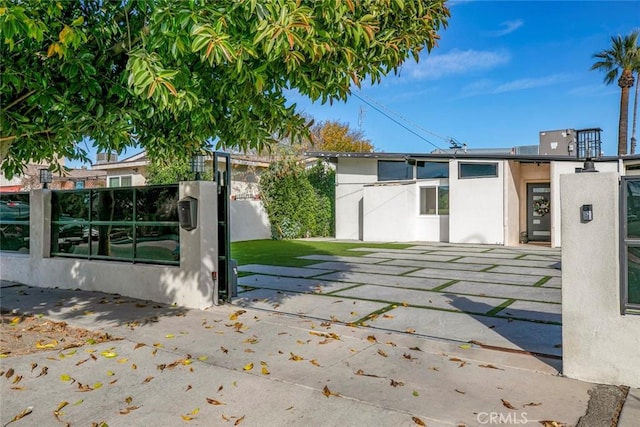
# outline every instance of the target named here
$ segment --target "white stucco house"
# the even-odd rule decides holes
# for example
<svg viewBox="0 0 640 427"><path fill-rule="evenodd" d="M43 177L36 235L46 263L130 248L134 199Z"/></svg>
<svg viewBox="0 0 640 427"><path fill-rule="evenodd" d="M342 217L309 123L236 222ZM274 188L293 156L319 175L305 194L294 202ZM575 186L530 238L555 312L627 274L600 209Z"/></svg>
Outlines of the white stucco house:
<svg viewBox="0 0 640 427"><path fill-rule="evenodd" d="M560 208L560 175L581 172L584 167L584 159L566 155L543 155L456 153L419 154L397 153L318 153L307 153L336 164L336 238L369 241L425 241L492 244L514 246L523 241L545 242L553 247L561 247ZM601 172L618 172L625 175L625 163L616 157L600 157L595 159L595 168Z"/></svg>

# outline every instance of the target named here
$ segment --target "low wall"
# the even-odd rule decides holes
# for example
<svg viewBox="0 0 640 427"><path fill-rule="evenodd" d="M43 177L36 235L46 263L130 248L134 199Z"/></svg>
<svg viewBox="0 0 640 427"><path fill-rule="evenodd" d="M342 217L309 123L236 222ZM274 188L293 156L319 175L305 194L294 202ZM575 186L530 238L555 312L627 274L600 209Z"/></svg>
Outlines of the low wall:
<svg viewBox="0 0 640 427"><path fill-rule="evenodd" d="M563 372L567 377L599 383L627 385L640 388L640 315L621 315L620 304L619 207L619 176L617 172L568 174L560 176L560 195L562 210L562 312L563 334ZM580 221L580 206L590 203L593 207L593 220L585 223Z"/></svg>
<svg viewBox="0 0 640 427"><path fill-rule="evenodd" d="M30 237L30 254L3 252L0 256L0 279L14 281L38 287L53 287L99 291L193 308L206 308L218 303L218 290L211 273L218 270L217 259L217 227L203 227L202 224L217 224L216 182L197 181L180 183L179 197L191 196L198 199L198 227L191 231L180 230L180 266L167 266L122 262L50 257L51 190L35 190L31 192L30 209L31 220Z"/></svg>
<svg viewBox="0 0 640 427"><path fill-rule="evenodd" d="M232 242L241 241L267 239L271 239L271 228L270 223L262 202L258 200L232 200L230 204L230 237Z"/></svg>

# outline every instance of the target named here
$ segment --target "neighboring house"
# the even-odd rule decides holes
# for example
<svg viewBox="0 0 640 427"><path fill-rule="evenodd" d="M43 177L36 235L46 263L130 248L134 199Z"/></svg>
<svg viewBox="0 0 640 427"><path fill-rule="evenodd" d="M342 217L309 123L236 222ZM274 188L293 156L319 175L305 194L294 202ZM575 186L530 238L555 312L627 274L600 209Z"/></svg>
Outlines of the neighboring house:
<svg viewBox="0 0 640 427"><path fill-rule="evenodd" d="M48 188L57 190L64 189L97 188L106 186L106 173L103 171L89 170L84 167L79 169L69 169L61 174L57 173L52 173L52 182L48 184ZM0 192L16 192L42 188L42 184L39 179L39 170L48 168L48 164L28 164L24 169L22 174L14 177L10 180L6 179L0 172Z"/></svg>
<svg viewBox="0 0 640 427"><path fill-rule="evenodd" d="M489 153L460 149L428 154L386 153L307 153L336 164L336 238L369 241L427 241L494 244L511 246L527 241L545 242L556 248L561 245L559 178L562 174L575 173L583 169L585 157L600 156L599 129L587 129L579 131L567 130L540 133L540 152L546 150L552 154L517 154L522 151L514 149ZM622 164L614 157L597 157L596 168L600 171L618 171Z"/></svg>
<svg viewBox="0 0 640 427"><path fill-rule="evenodd" d="M146 169L149 164L149 159L144 151L119 161L116 154L99 153L95 164L92 169L107 172L107 187L136 186L146 184ZM259 175L269 167L270 161L263 158L231 154L231 197L235 199L259 199ZM207 158L205 162L205 170L213 171L212 158Z"/></svg>
<svg viewBox="0 0 640 427"><path fill-rule="evenodd" d="M270 161L263 158L231 154L231 181L230 196L232 200L230 205L231 241L266 239L271 238L270 224L265 210L260 199L259 180L259 175L269 167ZM142 152L119 161L116 154L99 153L93 168L106 174L107 187L136 186L146 185L146 168L150 164L146 152ZM213 172L213 159L210 157L205 160L205 169ZM225 166L219 163L219 170L223 171Z"/></svg>

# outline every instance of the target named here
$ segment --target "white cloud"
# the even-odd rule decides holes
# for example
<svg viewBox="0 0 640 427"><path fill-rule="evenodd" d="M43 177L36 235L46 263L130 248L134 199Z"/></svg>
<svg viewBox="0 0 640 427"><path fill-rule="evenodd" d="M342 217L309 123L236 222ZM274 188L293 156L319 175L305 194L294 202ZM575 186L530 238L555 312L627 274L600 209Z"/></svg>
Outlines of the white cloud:
<svg viewBox="0 0 640 427"><path fill-rule="evenodd" d="M481 70L487 70L508 63L510 59L510 55L505 51L453 50L451 52L439 55L430 55L418 64L411 62L403 67L402 74L410 78L419 80L426 79L436 79L445 76L464 74Z"/></svg>
<svg viewBox="0 0 640 427"><path fill-rule="evenodd" d="M490 80L480 80L468 85L462 89L462 97L491 94L496 94L524 90L548 86L564 82L569 81L571 77L565 74L555 74L550 76L535 78L528 78L518 79L507 82L501 83Z"/></svg>
<svg viewBox="0 0 640 427"><path fill-rule="evenodd" d="M515 31L524 25L524 22L519 19L518 20L508 21L503 22L499 25L503 28L496 31L489 32L489 35L496 37L501 37L511 33Z"/></svg>

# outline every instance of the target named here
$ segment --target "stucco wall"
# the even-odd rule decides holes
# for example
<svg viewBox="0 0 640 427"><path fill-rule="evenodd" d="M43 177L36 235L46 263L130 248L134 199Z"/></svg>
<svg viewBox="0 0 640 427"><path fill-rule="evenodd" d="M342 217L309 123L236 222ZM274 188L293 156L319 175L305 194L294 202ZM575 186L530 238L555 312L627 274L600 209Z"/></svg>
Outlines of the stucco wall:
<svg viewBox="0 0 640 427"><path fill-rule="evenodd" d="M521 177L521 163L513 161L505 162L504 191L505 198L504 209L504 227L505 245L510 246L518 246L520 238L520 199L519 184Z"/></svg>
<svg viewBox="0 0 640 427"><path fill-rule="evenodd" d="M363 188L363 211L364 241L407 241L416 240L413 236L415 214L416 210L416 186L412 181L400 182L368 185Z"/></svg>
<svg viewBox="0 0 640 427"><path fill-rule="evenodd" d="M377 161L374 159L357 159L341 158L338 164L336 178L336 238L341 239L363 239L363 184L376 182L377 178Z"/></svg>
<svg viewBox="0 0 640 427"><path fill-rule="evenodd" d="M31 246L29 255L5 253L0 254L0 277L5 280L16 281L38 287L54 287L100 291L194 308L205 308L217 303L217 284L212 281L211 273L217 270L217 227L203 227L202 224L217 224L217 208L215 182L185 182L180 184L180 198L189 195L198 199L198 227L191 231L180 230L180 266L164 266L108 261L86 260L57 257L49 258L50 238L49 221L51 192L47 190L34 190L31 194L31 221L30 238Z"/></svg>
<svg viewBox="0 0 640 427"><path fill-rule="evenodd" d="M551 247L561 247L562 243L561 211L553 208L553 206L560 206L560 191L561 175L568 174L574 175L576 168L583 168L585 162L552 162L550 171L551 179L551 223ZM610 162L595 163L596 169L601 172L618 172L618 163L614 161Z"/></svg>
<svg viewBox="0 0 640 427"><path fill-rule="evenodd" d="M498 161L498 177L489 177L465 179L458 179L458 160L450 162L450 176L449 180L450 190L449 241L453 243L467 243L504 244L504 165L502 161ZM466 159L465 162L472 162Z"/></svg>
<svg viewBox="0 0 640 427"><path fill-rule="evenodd" d="M270 223L262 202L258 200L232 200L230 204L230 222L231 228L230 233L232 242L239 241L266 239L271 239L271 232Z"/></svg>
<svg viewBox="0 0 640 427"><path fill-rule="evenodd" d="M620 315L619 225L619 173L595 173L565 174L560 177L560 197L562 205L562 234L563 238L562 267L563 373L568 377L597 383L622 384L640 388L640 315ZM590 203L593 207L593 220L584 224L580 220L580 206Z"/></svg>

